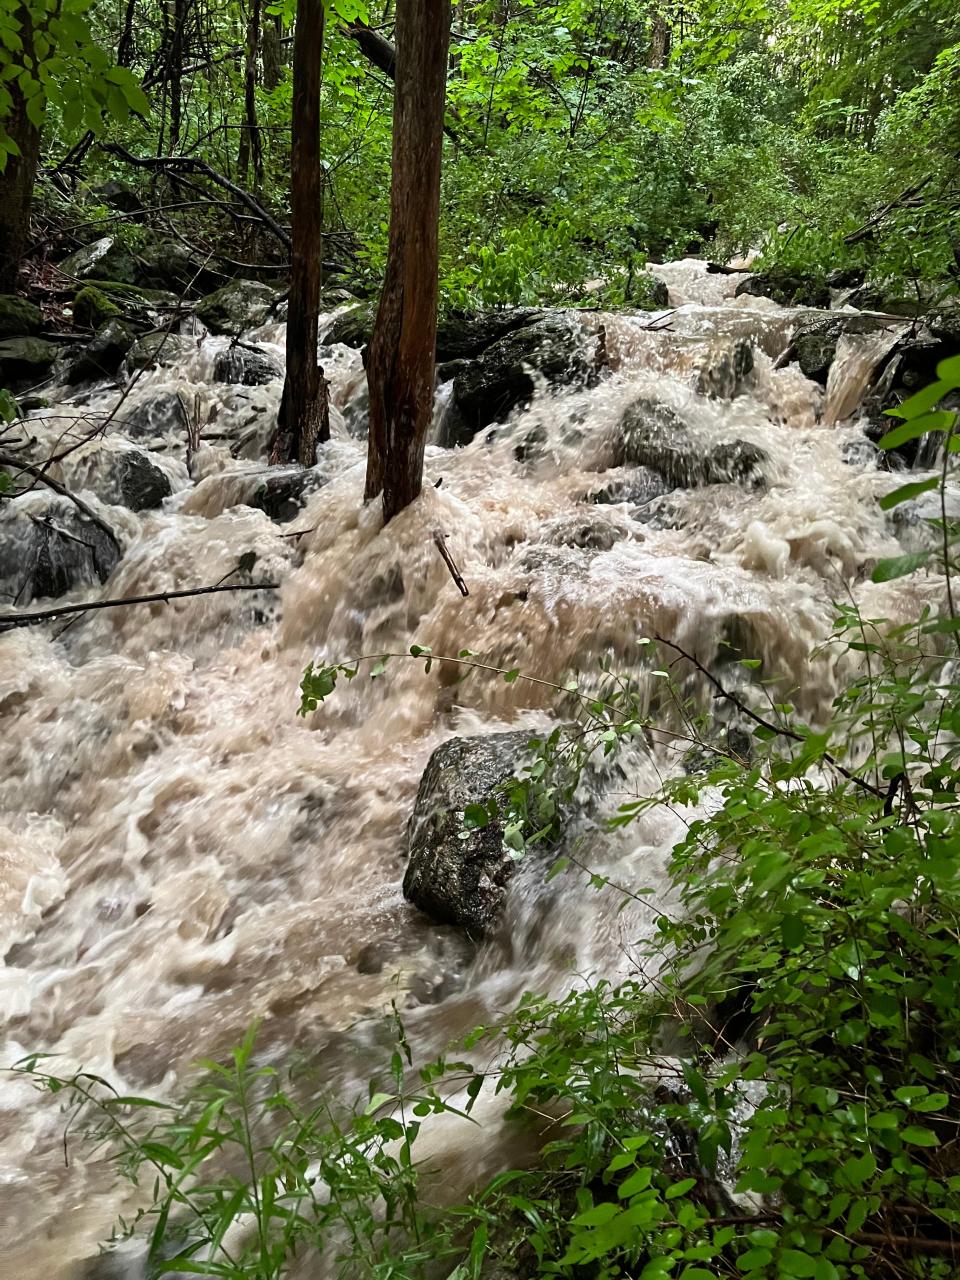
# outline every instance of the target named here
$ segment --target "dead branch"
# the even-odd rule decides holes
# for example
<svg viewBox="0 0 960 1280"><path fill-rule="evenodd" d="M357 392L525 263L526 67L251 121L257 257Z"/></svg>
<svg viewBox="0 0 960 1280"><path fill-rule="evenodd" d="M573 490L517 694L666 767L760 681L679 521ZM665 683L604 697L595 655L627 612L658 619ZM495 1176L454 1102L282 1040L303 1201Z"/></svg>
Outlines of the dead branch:
<svg viewBox="0 0 960 1280"><path fill-rule="evenodd" d="M118 551L123 552L115 532L88 504L46 473L44 469L35 466L10 455L0 454L0 465L16 468L32 476L59 495L67 498L90 520L100 528L109 538Z"/></svg>
<svg viewBox="0 0 960 1280"><path fill-rule="evenodd" d="M160 602L165 603L178 599L224 592L275 589L279 584L273 581L249 584L218 585L106 600L59 606L50 609L28 613L10 614L0 614L0 631L11 630L22 626L35 625L67 615L84 613L89 611Z"/></svg>
<svg viewBox="0 0 960 1280"><path fill-rule="evenodd" d="M435 530L433 534L433 540L457 587L463 597L469 596L469 590L461 574L446 545L444 534L439 530Z"/></svg>
<svg viewBox="0 0 960 1280"><path fill-rule="evenodd" d="M135 156L119 144L103 144L102 149L137 167L174 173L186 172L200 175L227 191L254 214L288 250L292 247L291 235L260 203L251 193L240 187L204 161L192 156L176 156L142 157Z"/></svg>

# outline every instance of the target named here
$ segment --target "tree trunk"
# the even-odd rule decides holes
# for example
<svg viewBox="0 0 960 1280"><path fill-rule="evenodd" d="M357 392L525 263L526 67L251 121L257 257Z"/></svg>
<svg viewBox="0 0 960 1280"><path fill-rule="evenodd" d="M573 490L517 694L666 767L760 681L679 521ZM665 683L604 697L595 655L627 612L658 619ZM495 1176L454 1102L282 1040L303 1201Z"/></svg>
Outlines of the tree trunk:
<svg viewBox="0 0 960 1280"><path fill-rule="evenodd" d="M21 263L27 248L32 197L39 162L40 132L27 116L25 100L16 79L6 84L12 100L11 108L2 125L19 150L19 155L8 154L6 166L0 178L0 292L14 292L17 287ZM32 27L28 11L23 6L17 12L24 56L32 49Z"/></svg>
<svg viewBox="0 0 960 1280"><path fill-rule="evenodd" d="M259 193L263 184L263 166L262 143L256 109L257 64L260 46L261 0L250 0L250 6L246 38L245 87L245 118L241 136L238 160L239 181L244 186L248 185L250 160L252 156L254 173L254 189Z"/></svg>
<svg viewBox="0 0 960 1280"><path fill-rule="evenodd" d="M168 68L170 103L170 121L169 134L171 151L175 152L181 139L182 119L182 75L185 52L185 30L187 14L187 0L172 0L170 11L171 24Z"/></svg>
<svg viewBox="0 0 960 1280"><path fill-rule="evenodd" d="M299 0L295 26L293 60L293 111L291 203L292 221L291 279L286 340L286 377L271 454L272 463L298 461L306 467L316 463L316 443L329 439L329 415L327 383L317 359L319 306L322 280L322 173L320 165L320 97L325 0Z"/></svg>
<svg viewBox="0 0 960 1280"><path fill-rule="evenodd" d="M399 0L396 23L396 75L388 265L366 366L370 391L370 423L365 500L383 493L384 521L388 521L418 496L421 490L424 447L433 407L438 283L438 228L445 89L451 16L449 0Z"/></svg>

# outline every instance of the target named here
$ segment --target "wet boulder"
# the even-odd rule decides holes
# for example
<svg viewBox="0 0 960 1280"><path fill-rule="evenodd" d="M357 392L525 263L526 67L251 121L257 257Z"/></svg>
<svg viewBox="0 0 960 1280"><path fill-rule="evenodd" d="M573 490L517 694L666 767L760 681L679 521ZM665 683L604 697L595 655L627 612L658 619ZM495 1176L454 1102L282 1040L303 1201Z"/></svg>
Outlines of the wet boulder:
<svg viewBox="0 0 960 1280"><path fill-rule="evenodd" d="M455 360L475 358L506 335L539 322L547 317L543 310L517 307L473 312L451 311L444 315L438 323L436 345L436 360L441 364Z"/></svg>
<svg viewBox="0 0 960 1280"><path fill-rule="evenodd" d="M434 751L423 774L408 830L409 859L403 883L404 896L423 912L440 923L460 926L477 938L492 932L504 905L508 884L518 864L504 847L502 824L496 821L465 833L463 816L466 805L486 803L499 786L514 775L530 735L521 731L448 740Z"/></svg>
<svg viewBox="0 0 960 1280"><path fill-rule="evenodd" d="M238 385L261 386L283 376L283 371L278 362L267 352L260 348L246 344L234 344L216 356L213 369L213 381Z"/></svg>
<svg viewBox="0 0 960 1280"><path fill-rule="evenodd" d="M337 314L323 333L323 342L328 345L340 344L353 348L363 348L370 342L376 313L376 305L369 303L360 303Z"/></svg>
<svg viewBox="0 0 960 1280"><path fill-rule="evenodd" d="M104 582L120 559L120 547L103 525L92 520L67 498L49 494L33 493L5 503L0 511L0 591L21 606L40 598L55 598L81 587Z"/></svg>
<svg viewBox="0 0 960 1280"><path fill-rule="evenodd" d="M21 297L3 293L0 297L0 339L36 334L42 329L42 316L39 308Z"/></svg>
<svg viewBox="0 0 960 1280"><path fill-rule="evenodd" d="M265 476L245 504L263 511L273 520L279 523L285 523L295 518L311 494L327 481L316 468L278 468Z"/></svg>
<svg viewBox="0 0 960 1280"><path fill-rule="evenodd" d="M0 385L10 387L27 380L36 381L46 376L49 372L57 356L59 348L55 344L36 337L16 337L0 341Z"/></svg>
<svg viewBox="0 0 960 1280"><path fill-rule="evenodd" d="M114 421L115 426L133 440L158 437L186 437L191 422L183 399L178 392L161 392L130 407L122 406Z"/></svg>
<svg viewBox="0 0 960 1280"><path fill-rule="evenodd" d="M256 281L237 279L206 296L198 303L196 311L199 319L211 332L234 335L266 322L279 296L271 287Z"/></svg>
<svg viewBox="0 0 960 1280"><path fill-rule="evenodd" d="M746 339L738 339L731 348L724 348L713 353L706 367L700 371L697 389L700 394L715 399L731 400L744 393L748 386L754 367L754 351L752 343Z"/></svg>
<svg viewBox="0 0 960 1280"><path fill-rule="evenodd" d="M643 506L667 492L668 488L663 478L658 472L646 467L639 467L624 475L610 480L601 487L588 493L585 498L587 502L603 505L612 505L627 503L636 506Z"/></svg>
<svg viewBox="0 0 960 1280"><path fill-rule="evenodd" d="M784 306L803 306L817 308L828 308L831 302L829 285L796 274L773 270L752 274L736 286L735 296L755 296L766 297Z"/></svg>
<svg viewBox="0 0 960 1280"><path fill-rule="evenodd" d="M140 252L137 270L137 283L153 289L169 290L180 296L193 289L194 295L216 287L223 279L223 274L210 269L207 256L194 251L179 241L158 239L150 240Z"/></svg>
<svg viewBox="0 0 960 1280"><path fill-rule="evenodd" d="M123 365L128 375L137 371L172 366L186 353L189 343L179 335L166 331L158 331L145 334L136 340L128 352Z"/></svg>
<svg viewBox="0 0 960 1280"><path fill-rule="evenodd" d="M954 298L950 301L944 302L927 314L924 320L925 327L934 338L953 347L954 351L960 351L960 299Z"/></svg>
<svg viewBox="0 0 960 1280"><path fill-rule="evenodd" d="M767 456L759 446L743 440L724 442L705 449L683 417L669 405L641 397L626 408L614 450L615 465L647 468L657 473L672 488L685 488L760 478L759 471Z"/></svg>
<svg viewBox="0 0 960 1280"><path fill-rule="evenodd" d="M72 490L89 489L104 503L121 506L136 512L158 508L172 492L170 479L145 450L136 446L119 442L119 436L108 442L96 443L66 460L66 481Z"/></svg>
<svg viewBox="0 0 960 1280"><path fill-rule="evenodd" d="M80 280L110 281L130 285L137 283L138 268L136 258L115 236L105 236L73 252L59 264L59 269L64 275Z"/></svg>
<svg viewBox="0 0 960 1280"><path fill-rule="evenodd" d="M464 443L484 427L505 419L511 410L530 402L539 383L548 387L590 385L596 380L603 363L603 336L572 316L556 315L510 333L493 344L454 378L451 414L444 424L444 437L438 442L447 446Z"/></svg>
<svg viewBox="0 0 960 1280"><path fill-rule="evenodd" d="M111 377L117 373L135 339L135 333L125 322L117 317L109 320L98 329L91 341L68 357L63 373L64 380L70 384Z"/></svg>

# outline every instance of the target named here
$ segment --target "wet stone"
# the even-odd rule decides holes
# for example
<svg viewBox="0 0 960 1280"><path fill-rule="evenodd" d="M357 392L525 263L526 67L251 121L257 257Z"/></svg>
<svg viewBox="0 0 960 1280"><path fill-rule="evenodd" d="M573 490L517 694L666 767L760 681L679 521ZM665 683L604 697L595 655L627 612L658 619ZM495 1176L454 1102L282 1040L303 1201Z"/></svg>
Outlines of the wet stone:
<svg viewBox="0 0 960 1280"><path fill-rule="evenodd" d="M249 386L261 386L283 376L283 371L275 359L265 350L245 344L235 344L218 354L214 362L213 373L214 381L224 383Z"/></svg>
<svg viewBox="0 0 960 1280"><path fill-rule="evenodd" d="M311 494L322 486L327 481L316 468L306 469L283 469L266 476L251 497L247 500L247 504L263 511L275 522L284 523L294 518L302 508Z"/></svg>
<svg viewBox="0 0 960 1280"><path fill-rule="evenodd" d="M742 394L747 388L755 364L753 344L748 340L740 339L731 348L715 353L709 364L700 373L697 388L700 394L716 399L731 400Z"/></svg>
<svg viewBox="0 0 960 1280"><path fill-rule="evenodd" d="M145 335L134 342L125 359L125 368L128 374L141 370L173 366L184 356L188 345L187 341L179 335L167 332L153 332Z"/></svg>
<svg viewBox="0 0 960 1280"><path fill-rule="evenodd" d="M188 413L181 396L178 392L163 392L132 407L122 407L114 421L118 429L133 439L176 436L185 438L189 425Z"/></svg>
<svg viewBox="0 0 960 1280"><path fill-rule="evenodd" d="M39 500L31 494L31 500L15 499L5 504L0 514L0 593L22 605L39 598L55 598L81 587L104 582L120 559L120 548L101 526L88 518L68 499L53 495Z"/></svg>
<svg viewBox="0 0 960 1280"><path fill-rule="evenodd" d="M63 375L66 382L72 384L87 380L94 380L113 376L118 370L135 339L135 334L126 323L119 319L113 318L102 325L90 342L69 358Z"/></svg>
<svg viewBox="0 0 960 1280"><path fill-rule="evenodd" d="M766 460L766 454L759 446L743 440L725 442L705 450L679 412L666 404L641 396L627 408L621 421L620 434L614 446L614 464L638 466L654 471L672 488L685 488L760 478L759 469Z"/></svg>
<svg viewBox="0 0 960 1280"><path fill-rule="evenodd" d="M0 384L9 386L27 379L38 379L47 374L57 356L59 349L55 344L36 337L17 337L0 341Z"/></svg>
<svg viewBox="0 0 960 1280"><path fill-rule="evenodd" d="M592 503L604 505L613 505L623 503L643 505L668 491L663 478L655 471L649 468L640 467L625 475L611 480L601 488L588 493L585 500Z"/></svg>
<svg viewBox="0 0 960 1280"><path fill-rule="evenodd" d="M437 922L460 926L477 938L489 933L495 926L504 905L508 884L518 864L503 848L502 824L496 820L483 828L470 831L462 838L464 809L467 804L487 802L498 786L514 775L530 735L523 731L449 740L434 751L423 774L408 830L409 859L403 883L404 897Z"/></svg>

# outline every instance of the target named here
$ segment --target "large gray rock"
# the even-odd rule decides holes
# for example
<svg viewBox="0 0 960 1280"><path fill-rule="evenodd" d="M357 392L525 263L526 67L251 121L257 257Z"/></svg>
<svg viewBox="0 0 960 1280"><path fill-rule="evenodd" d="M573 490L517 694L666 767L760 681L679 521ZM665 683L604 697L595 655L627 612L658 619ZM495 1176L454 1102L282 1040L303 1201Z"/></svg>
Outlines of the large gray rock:
<svg viewBox="0 0 960 1280"><path fill-rule="evenodd" d="M136 284L138 271L136 259L116 237L106 236L73 252L59 264L59 270L65 275L80 280L111 281L131 285Z"/></svg>
<svg viewBox="0 0 960 1280"><path fill-rule="evenodd" d="M213 379L218 382L251 386L264 385L283 376L283 371L278 362L267 352L259 348L246 344L234 344L217 355L214 362Z"/></svg>
<svg viewBox="0 0 960 1280"><path fill-rule="evenodd" d="M825 386L835 356L838 343L844 334L868 334L884 328L890 323L885 317L852 313L837 313L811 317L800 321L793 333L790 355L794 356L805 376Z"/></svg>
<svg viewBox="0 0 960 1280"><path fill-rule="evenodd" d="M277 293L267 285L254 281L238 279L224 286L202 299L197 306L197 316L211 332L235 335L265 322L278 298Z"/></svg>
<svg viewBox="0 0 960 1280"><path fill-rule="evenodd" d="M749 380L754 368L754 352L752 343L747 339L739 339L730 347L724 347L711 352L709 362L699 373L697 390L709 398L731 400L742 394L749 385Z"/></svg>
<svg viewBox="0 0 960 1280"><path fill-rule="evenodd" d="M0 298L0 339L25 335L33 335L39 332L42 326L42 316L39 308L25 299L4 293Z"/></svg>
<svg viewBox="0 0 960 1280"><path fill-rule="evenodd" d="M554 315L508 334L494 343L455 375L451 411L445 418L439 443L448 447L468 443L478 431L494 422L503 421L511 410L530 401L539 382L549 387L590 385L596 380L603 363L603 337L572 315Z"/></svg>
<svg viewBox="0 0 960 1280"><path fill-rule="evenodd" d="M159 239L149 241L141 251L137 268L137 283L156 289L169 290L179 295L191 290L194 296L216 287L223 280L223 275L209 268L206 256L193 251L180 242Z"/></svg>
<svg viewBox="0 0 960 1280"><path fill-rule="evenodd" d="M117 428L132 439L163 437L186 437L189 426L188 412L179 393L167 391L159 393L135 406L121 408L114 422Z"/></svg>
<svg viewBox="0 0 960 1280"><path fill-rule="evenodd" d="M74 384L87 380L96 380L115 375L135 340L135 333L122 319L114 318L102 325L90 341L69 358L63 372L64 381Z"/></svg>
<svg viewBox="0 0 960 1280"><path fill-rule="evenodd" d="M53 495L32 495L8 501L0 509L0 589L6 597L22 605L38 598L55 598L84 585L104 582L121 557L119 547L102 526L89 519L69 499Z"/></svg>
<svg viewBox="0 0 960 1280"><path fill-rule="evenodd" d="M672 487L685 488L759 478L759 469L767 457L759 446L743 440L724 442L705 450L681 415L669 405L641 397L628 406L621 421L620 434L615 446L614 459L616 465L648 468L658 474Z"/></svg>
<svg viewBox="0 0 960 1280"><path fill-rule="evenodd" d="M516 307L478 311L449 311L439 318L436 339L436 361L442 365L454 360L475 358L507 334L545 319L547 313L540 309ZM336 316L324 336L324 343L340 343L357 349L370 343L377 306L371 303L360 303Z"/></svg>
<svg viewBox="0 0 960 1280"><path fill-rule="evenodd" d="M404 896L434 921L461 926L475 937L482 937L494 928L505 901L507 886L517 862L503 846L502 827L497 821L463 835L465 806L485 803L500 785L514 775L530 735L521 731L449 740L434 751L423 774L408 830L409 860L403 882Z"/></svg>
<svg viewBox="0 0 960 1280"><path fill-rule="evenodd" d="M28 379L35 380L42 378L48 373L58 353L59 349L56 344L34 337L16 337L0 341L0 385L9 386Z"/></svg>
<svg viewBox="0 0 960 1280"><path fill-rule="evenodd" d="M136 340L127 354L124 365L128 374L141 370L173 366L185 353L189 344L184 338L171 332L158 331L149 333Z"/></svg>
<svg viewBox="0 0 960 1280"><path fill-rule="evenodd" d="M133 445L125 445L121 448L100 444L68 460L68 487L74 490L89 489L103 502L137 511L157 508L172 491L169 476L157 465L146 451Z"/></svg>

